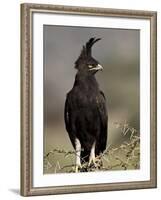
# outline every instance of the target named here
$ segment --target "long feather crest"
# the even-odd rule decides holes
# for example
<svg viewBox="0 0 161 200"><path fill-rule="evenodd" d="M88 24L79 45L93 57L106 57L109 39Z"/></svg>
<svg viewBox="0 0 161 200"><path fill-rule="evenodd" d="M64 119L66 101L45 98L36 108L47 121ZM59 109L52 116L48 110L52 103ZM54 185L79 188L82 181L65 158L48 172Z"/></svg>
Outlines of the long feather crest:
<svg viewBox="0 0 161 200"><path fill-rule="evenodd" d="M76 69L80 60L83 61L81 60L86 60L88 57L92 56L92 47L97 41L101 40L101 38L97 38L93 37L92 38L91 37L85 45L84 44L81 52L81 53L79 57L75 63L76 67L75 65Z"/></svg>

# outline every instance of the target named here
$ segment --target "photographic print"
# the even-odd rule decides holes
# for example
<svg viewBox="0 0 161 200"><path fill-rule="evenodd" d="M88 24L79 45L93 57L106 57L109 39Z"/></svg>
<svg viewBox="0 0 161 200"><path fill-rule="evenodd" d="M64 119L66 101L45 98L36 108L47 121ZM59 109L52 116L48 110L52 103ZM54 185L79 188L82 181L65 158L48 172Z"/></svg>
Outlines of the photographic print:
<svg viewBox="0 0 161 200"><path fill-rule="evenodd" d="M21 4L21 195L26 196L101 191L148 188L153 188L157 186L157 162L156 147L157 143L156 132L156 85L157 81L156 62L156 29L157 15L155 11L124 10L101 8L93 8L36 4L26 4Z"/></svg>
<svg viewBox="0 0 161 200"><path fill-rule="evenodd" d="M49 26L45 24L44 29L44 139L44 173L84 172L106 170L118 170L139 169L140 157L140 138L139 123L140 119L139 102L139 83L140 71L139 73L140 60L139 56L140 50L140 34L139 30L110 29L82 27Z"/></svg>

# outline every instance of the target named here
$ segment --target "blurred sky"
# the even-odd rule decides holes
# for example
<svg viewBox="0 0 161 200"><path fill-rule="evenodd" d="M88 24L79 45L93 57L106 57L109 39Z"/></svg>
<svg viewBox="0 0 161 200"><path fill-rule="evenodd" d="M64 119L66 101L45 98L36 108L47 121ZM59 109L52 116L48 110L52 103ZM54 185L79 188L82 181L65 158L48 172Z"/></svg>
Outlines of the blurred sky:
<svg viewBox="0 0 161 200"><path fill-rule="evenodd" d="M107 105L109 112L109 135L114 134L114 122L121 122L126 121L130 123L134 128L139 129L139 68L140 56L139 47L140 43L139 36L140 35L139 30L111 29L103 28L68 27L62 26L54 26L44 25L44 124L45 146L45 151L58 144L64 147L64 143L67 147L72 148L64 124L64 104L67 92L72 88L76 72L74 68L74 63L80 54L83 45L92 37L98 37L103 39L93 46L93 57L97 59L104 68L103 72L98 72L96 75L97 80L107 99Z"/></svg>

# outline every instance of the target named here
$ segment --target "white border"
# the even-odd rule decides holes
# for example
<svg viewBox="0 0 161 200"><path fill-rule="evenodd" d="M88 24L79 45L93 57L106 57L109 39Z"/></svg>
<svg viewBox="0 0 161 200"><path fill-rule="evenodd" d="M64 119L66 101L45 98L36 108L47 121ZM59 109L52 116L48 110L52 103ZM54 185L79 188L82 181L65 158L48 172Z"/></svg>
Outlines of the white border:
<svg viewBox="0 0 161 200"><path fill-rule="evenodd" d="M107 17L103 17L71 15L38 13L34 13L33 18L33 76L33 101L34 99L33 108L34 115L33 126L33 187L58 186L66 185L85 184L107 183L122 182L150 180L150 21L148 20L132 19ZM43 157L42 159L43 151L43 24L54 25L78 26L95 27L110 28L133 29L140 29L140 122L141 144L141 155L140 170L116 171L103 172L93 173L88 173L68 174L57 174L43 175Z"/></svg>

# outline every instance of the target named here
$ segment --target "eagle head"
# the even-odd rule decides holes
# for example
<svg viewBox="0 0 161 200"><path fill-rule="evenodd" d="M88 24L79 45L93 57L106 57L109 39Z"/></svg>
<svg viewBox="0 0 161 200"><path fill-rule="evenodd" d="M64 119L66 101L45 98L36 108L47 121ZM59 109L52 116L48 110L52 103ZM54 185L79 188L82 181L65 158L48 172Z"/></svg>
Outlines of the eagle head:
<svg viewBox="0 0 161 200"><path fill-rule="evenodd" d="M75 63L75 67L78 71L82 71L87 73L91 73L93 74L100 70L103 70L103 68L99 63L97 60L92 57L92 47L97 41L101 40L101 38L97 38L97 40L95 37L91 38L90 38L88 42L84 45L83 46L81 53L79 57L76 61Z"/></svg>

